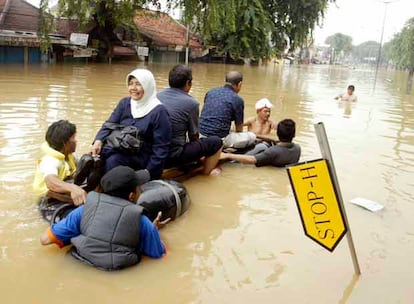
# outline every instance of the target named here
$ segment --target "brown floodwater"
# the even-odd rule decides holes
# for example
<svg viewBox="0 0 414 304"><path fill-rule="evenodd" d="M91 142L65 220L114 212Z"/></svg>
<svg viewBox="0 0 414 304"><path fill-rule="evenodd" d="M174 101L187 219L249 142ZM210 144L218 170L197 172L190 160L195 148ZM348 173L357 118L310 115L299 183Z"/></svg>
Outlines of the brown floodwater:
<svg viewBox="0 0 414 304"><path fill-rule="evenodd" d="M225 71L236 68L244 72L244 82L241 94L245 101L246 117L254 115L254 102L264 96L275 104L271 117L276 121L288 117L297 121L296 142L302 146L302 161L315 159L321 156L313 127L314 123L323 122L328 135L362 273L361 277L354 277L354 271L346 240L342 240L332 254L305 236L286 170L279 168L262 168L232 163L223 164L221 175L209 177L199 176L184 182L192 199L189 211L160 232L168 247L168 255L160 260L144 259L138 266L117 272L104 272L82 264L55 246L41 247L38 236L48 227L37 211L36 198L31 189L36 160L48 125L61 118L76 123L78 130L78 155L87 152L95 133L122 96L126 96L125 75L138 65L126 63L122 64L54 65L0 65L0 303L324 303L414 303L414 219L414 97L405 95L405 72L381 71L375 84L374 71L369 69L320 66L287 66L273 65L256 67L194 64L192 95L202 103L206 90L223 84ZM367 198L386 206L383 210L373 213L348 202L355 197ZM166 87L170 65L150 65L159 89ZM355 84L358 103L338 102L332 98L345 91L347 84Z"/></svg>

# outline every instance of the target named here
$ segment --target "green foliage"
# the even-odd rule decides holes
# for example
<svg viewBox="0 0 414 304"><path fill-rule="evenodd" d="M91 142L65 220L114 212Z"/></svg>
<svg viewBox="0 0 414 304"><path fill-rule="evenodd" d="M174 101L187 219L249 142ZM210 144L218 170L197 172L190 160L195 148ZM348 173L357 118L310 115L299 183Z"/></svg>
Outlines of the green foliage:
<svg viewBox="0 0 414 304"><path fill-rule="evenodd" d="M414 18L410 18L407 22L401 32L395 34L393 39L389 42L389 48L386 53L388 60L399 68L403 68L414 69Z"/></svg>
<svg viewBox="0 0 414 304"><path fill-rule="evenodd" d="M192 24L201 33L204 40L207 44L216 46L234 58L246 57L256 59L269 57L275 54L281 54L288 45L290 51L303 45L312 34L314 26L320 22L329 2L336 2L334 0L230 0L166 0L172 7L177 6L184 8L185 22Z"/></svg>
<svg viewBox="0 0 414 304"><path fill-rule="evenodd" d="M224 53L228 54L235 59L245 57L254 59L267 58L275 54L281 54L289 45L289 51L302 46L312 34L314 26L320 22L329 2L335 2L335 0L165 0L169 8L180 7L184 12L183 22L200 34L206 44L216 46ZM108 31L119 25L130 24L136 8L150 4L160 6L161 0L58 0L59 14L66 17L76 17L82 26L93 20Z"/></svg>
<svg viewBox="0 0 414 304"><path fill-rule="evenodd" d="M354 47L352 53L353 58L357 61L362 62L366 61L369 57L369 59L377 58L379 50L380 45L378 42L374 41L366 41ZM372 64L375 60L371 60Z"/></svg>
<svg viewBox="0 0 414 304"><path fill-rule="evenodd" d="M50 45L50 40L49 33L53 31L54 27L53 20L53 16L52 16L48 7L48 0L41 0L40 3L40 11L38 31L38 35L40 42L40 46L42 53L47 53L48 50Z"/></svg>
<svg viewBox="0 0 414 304"><path fill-rule="evenodd" d="M333 48L334 48L335 54L339 54L343 52L345 56L346 55L349 54L352 50L353 46L352 45L352 37L345 35L341 33L337 33L335 34L327 37L325 41L325 43L329 45Z"/></svg>
<svg viewBox="0 0 414 304"><path fill-rule="evenodd" d="M157 1L139 0L64 0L58 0L58 15L70 18L76 18L79 22L80 26L85 26L89 21L93 20L102 27L109 25L115 27L118 25L127 24L131 24L136 9L140 8L146 3L152 3Z"/></svg>

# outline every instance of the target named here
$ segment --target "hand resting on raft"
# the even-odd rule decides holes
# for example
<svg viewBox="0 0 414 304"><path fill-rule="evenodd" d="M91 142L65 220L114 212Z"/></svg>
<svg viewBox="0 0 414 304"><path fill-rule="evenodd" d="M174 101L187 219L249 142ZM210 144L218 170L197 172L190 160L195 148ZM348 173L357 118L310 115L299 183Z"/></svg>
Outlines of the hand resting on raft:
<svg viewBox="0 0 414 304"><path fill-rule="evenodd" d="M156 218L154 219L153 224L158 230L159 230L165 226L171 219L172 218L167 218L166 220L162 221L160 221L162 214L162 213L163 212L159 211Z"/></svg>
<svg viewBox="0 0 414 304"><path fill-rule="evenodd" d="M100 155L103 144L102 141L98 140L96 140L91 147L90 152L90 154L94 157Z"/></svg>
<svg viewBox="0 0 414 304"><path fill-rule="evenodd" d="M79 186L72 183L63 181L59 179L56 175L48 175L45 177L45 181L51 195L62 194L60 195L69 197L72 201L67 201L67 199L60 201L72 203L77 206L78 206L85 202L87 194L85 190Z"/></svg>

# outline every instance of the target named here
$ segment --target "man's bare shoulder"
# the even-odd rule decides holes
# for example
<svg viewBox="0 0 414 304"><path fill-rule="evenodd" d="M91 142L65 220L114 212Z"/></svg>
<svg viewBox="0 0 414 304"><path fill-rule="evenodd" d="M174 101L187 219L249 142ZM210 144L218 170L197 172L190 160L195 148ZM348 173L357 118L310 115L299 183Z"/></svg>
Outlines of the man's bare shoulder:
<svg viewBox="0 0 414 304"><path fill-rule="evenodd" d="M253 125L251 124L255 123L256 119L255 117L251 117L249 118L242 124L247 125Z"/></svg>

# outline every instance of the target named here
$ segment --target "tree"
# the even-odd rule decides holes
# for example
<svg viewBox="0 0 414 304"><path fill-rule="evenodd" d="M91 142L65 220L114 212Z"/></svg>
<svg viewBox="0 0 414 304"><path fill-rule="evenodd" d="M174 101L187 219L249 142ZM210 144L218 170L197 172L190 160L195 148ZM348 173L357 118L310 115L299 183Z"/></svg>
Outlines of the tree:
<svg viewBox="0 0 414 304"><path fill-rule="evenodd" d="M411 93L413 81L414 71L414 18L410 18L406 23L402 31L394 35L394 38L390 41L390 45L387 54L389 60L393 64L398 68L407 69L409 73L407 81L406 93L409 94Z"/></svg>
<svg viewBox="0 0 414 304"><path fill-rule="evenodd" d="M231 57L235 59L244 57L256 59L269 57L273 55L282 53L288 44L291 50L301 46L312 33L314 26L320 22L329 3L337 0L227 0L165 0L169 8L179 7L183 9L184 23L191 26L199 33L206 44L216 46ZM106 33L108 40L116 26L132 22L132 18L137 8L151 4L160 7L161 0L58 0L59 15L77 18L82 26L92 20L97 23L102 33ZM49 0L41 0L47 3Z"/></svg>
<svg viewBox="0 0 414 304"><path fill-rule="evenodd" d="M38 32L40 42L40 46L42 53L47 53L50 45L50 39L48 33L52 32L54 27L53 24L53 17L50 12L48 5L48 0L41 0L40 3L40 9L39 24L38 29L39 27L39 34Z"/></svg>
<svg viewBox="0 0 414 304"><path fill-rule="evenodd" d="M204 40L207 44L219 46L234 58L246 57L255 58L264 58L283 53L289 45L289 52L302 45L312 34L314 26L320 23L329 2L335 2L335 0L231 0L224 1L215 0L167 0L170 6L177 5L184 8L184 21L188 24L192 24L201 33Z"/></svg>
<svg viewBox="0 0 414 304"><path fill-rule="evenodd" d="M342 57L349 54L352 50L352 37L345 35L341 33L337 33L335 34L327 37L325 41L326 44L330 45L330 46L333 50L333 52L334 58L338 58L338 56Z"/></svg>
<svg viewBox="0 0 414 304"><path fill-rule="evenodd" d="M137 9L142 7L147 4L152 4L159 5L157 0L58 0L57 7L57 13L58 17L65 17L78 20L79 30L91 23L95 25L95 32L101 41L102 46L101 50L104 50L104 58L112 58L112 47L113 43L116 39L114 32L115 28L120 25L131 28L136 28L133 25L133 17ZM42 47L42 52L49 47L50 43L47 35L51 32L53 20L49 12L49 0L41 0L39 24L39 29Z"/></svg>
<svg viewBox="0 0 414 304"><path fill-rule="evenodd" d="M366 41L354 47L352 53L353 59L358 62L362 62L375 63L375 61L378 55L380 45L378 42L374 41Z"/></svg>

